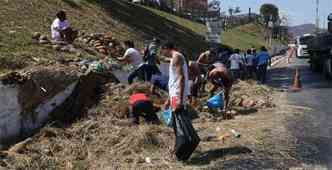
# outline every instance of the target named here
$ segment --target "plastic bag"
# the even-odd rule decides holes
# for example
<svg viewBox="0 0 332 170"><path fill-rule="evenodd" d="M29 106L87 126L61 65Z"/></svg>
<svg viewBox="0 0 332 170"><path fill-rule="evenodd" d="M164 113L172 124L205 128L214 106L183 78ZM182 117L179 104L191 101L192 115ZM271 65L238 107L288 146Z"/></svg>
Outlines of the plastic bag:
<svg viewBox="0 0 332 170"><path fill-rule="evenodd" d="M173 109L169 108L163 112L163 119L165 123L168 127L172 127L172 110Z"/></svg>
<svg viewBox="0 0 332 170"><path fill-rule="evenodd" d="M186 109L175 114L175 118L173 121L175 134L176 138L175 147L175 152L177 159L183 161L188 160L199 144L200 143L200 139L189 118Z"/></svg>
<svg viewBox="0 0 332 170"><path fill-rule="evenodd" d="M211 98L207 101L207 105L209 108L210 109L216 109L223 108L224 106L224 97L223 92L221 92Z"/></svg>

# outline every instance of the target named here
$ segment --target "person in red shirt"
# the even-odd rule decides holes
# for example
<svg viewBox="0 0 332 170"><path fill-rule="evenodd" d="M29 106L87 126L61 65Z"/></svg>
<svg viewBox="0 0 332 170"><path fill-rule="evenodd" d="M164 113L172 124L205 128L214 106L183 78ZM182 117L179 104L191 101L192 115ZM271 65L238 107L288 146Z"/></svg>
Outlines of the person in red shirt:
<svg viewBox="0 0 332 170"><path fill-rule="evenodd" d="M132 94L129 99L130 108L130 112L133 118L133 123L138 125L139 123L139 118L140 116L144 117L145 121L147 122L154 123L158 123L159 121L158 117L155 111L155 108L152 102L148 96L144 93L139 92L137 91Z"/></svg>

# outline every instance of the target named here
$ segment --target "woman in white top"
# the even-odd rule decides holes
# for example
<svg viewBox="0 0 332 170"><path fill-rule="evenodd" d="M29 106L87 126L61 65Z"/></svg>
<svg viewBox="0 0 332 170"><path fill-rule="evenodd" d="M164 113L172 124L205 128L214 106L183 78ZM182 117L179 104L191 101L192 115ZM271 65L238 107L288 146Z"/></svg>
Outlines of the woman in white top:
<svg viewBox="0 0 332 170"><path fill-rule="evenodd" d="M165 107L167 107L171 105L173 111L176 113L179 111L184 109L185 102L190 94L188 66L184 57L181 53L176 50L174 44L169 42L165 44L162 48L162 54L167 57L171 59L170 65L169 68L169 100L165 103Z"/></svg>

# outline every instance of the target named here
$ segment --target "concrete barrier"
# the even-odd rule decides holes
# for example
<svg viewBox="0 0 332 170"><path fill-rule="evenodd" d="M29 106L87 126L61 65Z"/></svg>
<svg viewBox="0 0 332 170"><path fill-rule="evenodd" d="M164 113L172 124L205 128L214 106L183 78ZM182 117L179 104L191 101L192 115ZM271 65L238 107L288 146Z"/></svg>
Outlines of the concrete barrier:
<svg viewBox="0 0 332 170"><path fill-rule="evenodd" d="M109 82L118 83L120 82L111 72L103 73L97 73L93 71L82 74L77 67L60 65L62 66L37 67L32 69L27 72L23 71L20 73L12 73L0 78L0 150L2 145L5 146L16 142L21 139L31 135L46 124L50 120L56 120L69 122L77 118L77 116L83 115L94 105L98 102L99 94L101 92L99 88L104 84Z"/></svg>
<svg viewBox="0 0 332 170"><path fill-rule="evenodd" d="M16 86L9 85L4 85L0 82L0 144L9 143L16 138L22 135L31 133L31 131L41 127L48 119L50 114L54 109L62 104L71 94L75 88L77 82L70 84L65 90L60 92L52 98L43 102L31 113L25 113L18 101L19 88Z"/></svg>

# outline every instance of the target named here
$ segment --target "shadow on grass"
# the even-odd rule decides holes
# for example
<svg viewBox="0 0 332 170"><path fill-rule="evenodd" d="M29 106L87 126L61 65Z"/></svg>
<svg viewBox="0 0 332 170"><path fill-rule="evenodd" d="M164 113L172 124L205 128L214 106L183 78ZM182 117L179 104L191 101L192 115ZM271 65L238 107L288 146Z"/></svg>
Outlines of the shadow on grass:
<svg viewBox="0 0 332 170"><path fill-rule="evenodd" d="M211 161L217 160L223 157L230 155L235 155L252 153L252 152L249 148L245 147L238 146L238 147L225 148L212 150L205 152L193 157L188 163L188 164L195 165L205 165L210 164Z"/></svg>

